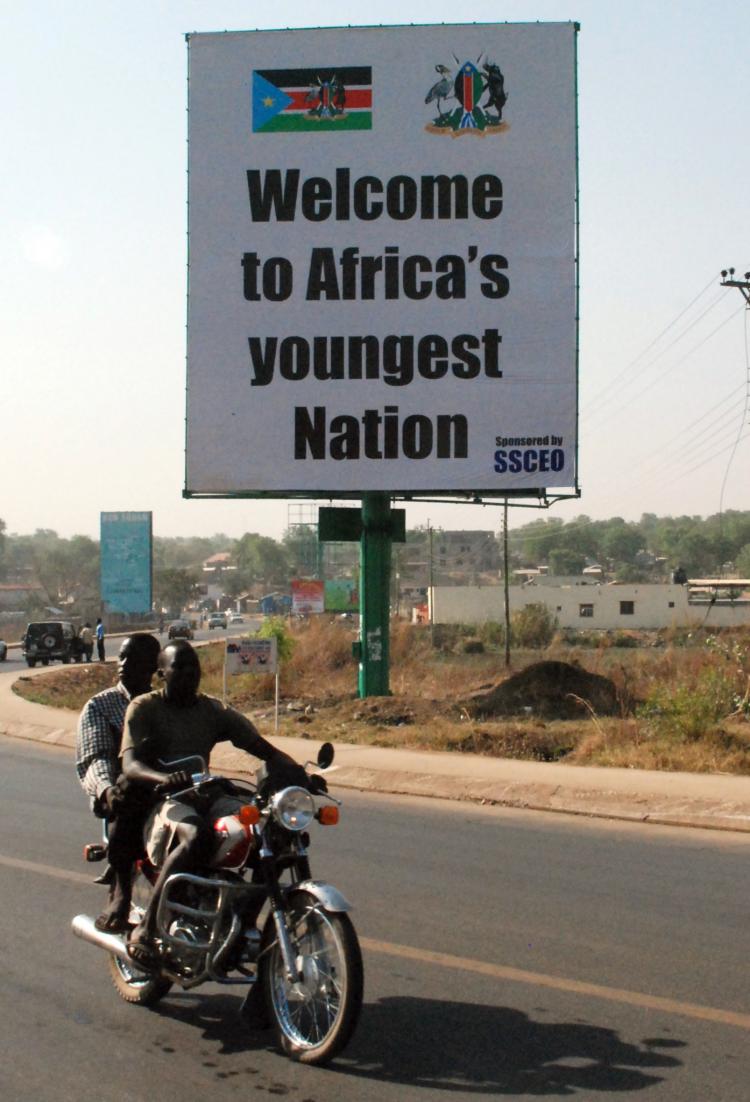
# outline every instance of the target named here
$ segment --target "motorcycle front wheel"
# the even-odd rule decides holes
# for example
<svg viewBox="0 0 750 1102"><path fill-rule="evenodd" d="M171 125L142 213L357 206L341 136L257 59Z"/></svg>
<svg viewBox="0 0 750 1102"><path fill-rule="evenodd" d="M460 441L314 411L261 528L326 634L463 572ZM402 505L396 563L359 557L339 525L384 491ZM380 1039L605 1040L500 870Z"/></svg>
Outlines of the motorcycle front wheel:
<svg viewBox="0 0 750 1102"><path fill-rule="evenodd" d="M108 959L111 979L120 997L130 1004L145 1006L155 1005L170 990L172 983L164 977L141 970L132 962L111 954Z"/></svg>
<svg viewBox="0 0 750 1102"><path fill-rule="evenodd" d="M346 914L326 912L311 893L300 891L291 895L287 918L297 969L302 977L295 983L287 977L272 917L268 921L265 940L269 947L261 957L259 978L280 1048L291 1058L304 1064L321 1065L331 1060L348 1042L357 1023L363 999L363 968L360 948L354 927Z"/></svg>

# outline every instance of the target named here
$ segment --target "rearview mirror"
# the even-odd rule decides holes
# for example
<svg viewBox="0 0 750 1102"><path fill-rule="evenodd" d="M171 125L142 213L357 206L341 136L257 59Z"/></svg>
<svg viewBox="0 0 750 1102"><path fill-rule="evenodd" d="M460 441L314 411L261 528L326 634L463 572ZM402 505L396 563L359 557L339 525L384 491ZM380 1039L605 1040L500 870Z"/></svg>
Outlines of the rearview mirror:
<svg viewBox="0 0 750 1102"><path fill-rule="evenodd" d="M333 744L329 742L324 742L318 751L317 760L318 767L322 769L326 769L333 763L335 752Z"/></svg>

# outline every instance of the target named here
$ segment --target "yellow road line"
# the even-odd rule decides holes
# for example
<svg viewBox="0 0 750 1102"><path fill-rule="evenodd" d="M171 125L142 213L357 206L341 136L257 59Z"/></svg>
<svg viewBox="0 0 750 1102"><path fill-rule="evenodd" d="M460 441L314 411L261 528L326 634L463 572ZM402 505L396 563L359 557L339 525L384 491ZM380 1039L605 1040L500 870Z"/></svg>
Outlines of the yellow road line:
<svg viewBox="0 0 750 1102"><path fill-rule="evenodd" d="M563 991L646 1009L653 1009L680 1016L732 1026L750 1031L750 1015L657 996L529 971L478 960L367 938L360 938L362 948L370 952L485 976L494 979ZM38 863L0 855L0 866L31 872L71 882L90 884L92 877L84 873L69 871Z"/></svg>
<svg viewBox="0 0 750 1102"><path fill-rule="evenodd" d="M93 875L65 870L43 864L0 855L0 865L24 871L32 872L62 880L91 884L93 879Z"/></svg>
<svg viewBox="0 0 750 1102"><path fill-rule="evenodd" d="M360 938L360 944L368 951L490 977L495 979L564 991L639 1007L658 1010L685 1017L735 1026L750 1031L750 1015L686 1002L539 973L531 972L478 960L365 938Z"/></svg>

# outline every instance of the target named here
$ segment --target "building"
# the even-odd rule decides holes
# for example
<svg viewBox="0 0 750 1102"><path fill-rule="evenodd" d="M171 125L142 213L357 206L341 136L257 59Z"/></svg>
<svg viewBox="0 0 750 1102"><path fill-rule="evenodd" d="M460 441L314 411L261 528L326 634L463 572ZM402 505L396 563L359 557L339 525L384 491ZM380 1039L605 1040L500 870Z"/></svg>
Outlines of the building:
<svg viewBox="0 0 750 1102"><path fill-rule="evenodd" d="M509 587L509 601L511 614L528 605L544 603L561 628L587 630L644 630L677 627L701 627L714 628L750 625L750 597L738 595L750 591L750 580L700 579L701 585L649 584L598 584L578 579L573 583L553 584L545 577L544 583ZM433 623L468 623L503 622L505 615L503 586L432 587L429 597Z"/></svg>

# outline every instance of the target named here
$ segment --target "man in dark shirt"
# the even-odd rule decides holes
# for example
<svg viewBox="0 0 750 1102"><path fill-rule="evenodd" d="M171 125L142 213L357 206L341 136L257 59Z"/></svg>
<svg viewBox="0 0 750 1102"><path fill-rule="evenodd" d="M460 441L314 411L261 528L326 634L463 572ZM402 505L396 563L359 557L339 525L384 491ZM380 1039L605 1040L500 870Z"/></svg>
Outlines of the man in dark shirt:
<svg viewBox="0 0 750 1102"><path fill-rule="evenodd" d="M123 770L128 779L155 788L160 794L190 786L191 771L179 768L180 760L198 754L208 766L211 749L219 742L228 741L263 761L288 784L306 784L307 778L304 769L261 737L251 721L234 709L224 706L219 700L199 692L201 669L197 653L186 639L168 645L160 654L158 672L164 688L134 700L127 710L121 751ZM132 933L128 945L130 956L144 968L154 965L156 958L153 941L158 903L164 883L174 873L194 870L210 858L213 836L208 822L214 817L210 809L205 819L191 805L178 799L160 802L151 813L145 826L146 848L150 860L161 869L142 923Z"/></svg>
<svg viewBox="0 0 750 1102"><path fill-rule="evenodd" d="M108 854L112 875L109 905L96 920L97 928L113 932L125 930L130 909L132 864L142 849L142 829L147 805L137 787L118 782L120 745L126 711L133 698L150 690L153 676L157 669L160 645L155 637L147 633L135 633L122 641L118 658L118 685L94 695L83 708L79 719L76 744L76 771L83 789L89 795L92 809L98 818L108 818Z"/></svg>

